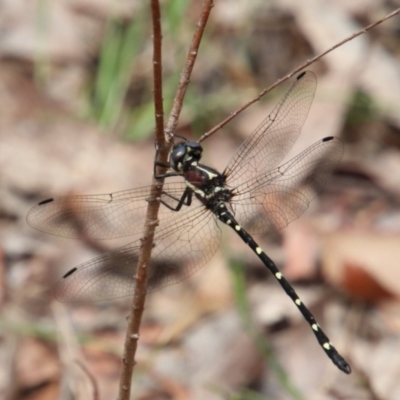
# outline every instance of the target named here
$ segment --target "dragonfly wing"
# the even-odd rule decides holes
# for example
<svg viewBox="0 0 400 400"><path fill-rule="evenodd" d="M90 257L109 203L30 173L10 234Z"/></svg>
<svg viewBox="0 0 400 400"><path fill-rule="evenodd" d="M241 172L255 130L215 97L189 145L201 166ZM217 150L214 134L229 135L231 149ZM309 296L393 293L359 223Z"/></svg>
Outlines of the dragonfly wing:
<svg viewBox="0 0 400 400"><path fill-rule="evenodd" d="M279 164L290 150L297 139L300 133L307 116L312 103L317 84L315 75L311 71L307 71L299 75L288 91L271 113L243 143L238 149L225 170L224 175L228 176L232 187L236 187L246 180L251 176L258 175L259 171L271 170Z"/></svg>
<svg viewBox="0 0 400 400"><path fill-rule="evenodd" d="M148 290L154 290L161 287L173 284L188 277L204 265L212 256L219 246L221 234L220 229L216 224L214 215L202 206L178 213L176 217L156 231L149 270L148 285ZM56 287L55 296L60 302L92 302L109 300L133 295L138 257L141 246L141 239L84 263L65 274Z"/></svg>
<svg viewBox="0 0 400 400"><path fill-rule="evenodd" d="M310 202L328 181L328 176L340 161L343 154L344 146L338 138L331 137L320 140L286 163L268 172L261 174L238 187L232 202L235 214L239 222L254 235L271 230L280 230L299 217L308 207Z"/></svg>
<svg viewBox="0 0 400 400"><path fill-rule="evenodd" d="M32 207L27 216L27 222L32 227L46 233L69 238L76 238L89 237L93 239L108 239L128 236L138 233L142 230L150 192L150 186L107 194L57 197L43 201ZM164 191L169 193L171 197L166 196L168 203L174 202L174 198L179 199L186 187L185 182L170 182L164 184ZM163 221L175 213L162 205L160 209L159 220Z"/></svg>

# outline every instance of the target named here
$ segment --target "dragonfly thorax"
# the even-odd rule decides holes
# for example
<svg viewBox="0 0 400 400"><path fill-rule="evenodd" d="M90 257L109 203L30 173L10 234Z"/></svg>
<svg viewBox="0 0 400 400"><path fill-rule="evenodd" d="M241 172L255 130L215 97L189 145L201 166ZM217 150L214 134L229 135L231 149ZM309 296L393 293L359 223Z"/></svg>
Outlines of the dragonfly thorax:
<svg viewBox="0 0 400 400"><path fill-rule="evenodd" d="M216 204L222 201L227 202L231 200L232 196L231 190L226 187L226 177L214 169L210 167L201 164L193 165L184 174L187 186L193 191L198 199L209 208L213 209Z"/></svg>
<svg viewBox="0 0 400 400"><path fill-rule="evenodd" d="M185 141L175 145L170 155L170 167L183 176L185 179L187 187L192 191L199 200L209 208L213 208L214 205L222 201L229 201L232 197L231 191L225 187L226 177L215 169L199 163L203 151L202 146L197 142Z"/></svg>

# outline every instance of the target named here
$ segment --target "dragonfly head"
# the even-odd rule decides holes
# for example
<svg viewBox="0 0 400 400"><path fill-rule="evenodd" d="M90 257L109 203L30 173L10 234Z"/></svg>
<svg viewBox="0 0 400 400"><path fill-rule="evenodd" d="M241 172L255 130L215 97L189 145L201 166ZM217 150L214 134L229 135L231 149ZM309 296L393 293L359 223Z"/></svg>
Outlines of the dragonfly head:
<svg viewBox="0 0 400 400"><path fill-rule="evenodd" d="M175 145L172 150L170 157L170 162L171 168L178 172L182 173L186 171L192 165L197 163L201 158L203 149L201 145L197 142L189 141L185 141Z"/></svg>

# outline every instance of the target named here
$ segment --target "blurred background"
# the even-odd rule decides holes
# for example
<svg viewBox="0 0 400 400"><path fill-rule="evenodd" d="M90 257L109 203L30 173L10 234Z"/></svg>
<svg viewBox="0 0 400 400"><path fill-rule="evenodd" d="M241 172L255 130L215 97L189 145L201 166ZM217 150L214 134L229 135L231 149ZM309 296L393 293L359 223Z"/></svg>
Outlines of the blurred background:
<svg viewBox="0 0 400 400"><path fill-rule="evenodd" d="M310 68L317 74L318 86L314 102L293 154L325 136L338 135L345 144L344 158L310 209L286 229L259 238L260 244L287 276L342 355L352 365L353 373L347 376L337 370L321 350L302 316L249 249L229 232L225 232L223 244L210 263L184 282L148 294L132 390L132 399L238 399L400 399L400 104L400 18L395 17L323 58ZM52 288L68 269L131 240L114 242L74 241L43 234L29 227L24 218L32 205L48 197L76 194L108 193L150 184L154 154L152 86L152 50L149 2L134 0L36 0L0 0L0 284L1 290L0 397L8 400L93 399L94 379L102 400L116 398L125 329L130 300L67 307L53 299ZM400 6L399 0L308 0L300 2L293 0L215 0L184 104L177 133L195 139L296 66ZM162 2L164 94L165 113L167 117L201 7L200 1L166 0ZM203 143L206 163L222 171L237 147L268 114L290 83L285 83Z"/></svg>

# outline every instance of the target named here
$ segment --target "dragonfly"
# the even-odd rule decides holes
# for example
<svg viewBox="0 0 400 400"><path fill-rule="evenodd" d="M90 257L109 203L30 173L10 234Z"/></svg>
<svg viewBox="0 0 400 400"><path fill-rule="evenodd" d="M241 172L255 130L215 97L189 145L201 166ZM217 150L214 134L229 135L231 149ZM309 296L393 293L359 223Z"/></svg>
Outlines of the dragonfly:
<svg viewBox="0 0 400 400"><path fill-rule="evenodd" d="M155 161L154 170L160 166L169 169L165 174L155 174L155 179L166 178L160 198L159 223L154 239L148 279L148 291L176 283L192 274L209 261L219 247L221 239L221 224L230 227L254 253L275 278L306 320L324 352L341 371L349 374L352 368L338 352L309 310L272 260L257 243L253 235L284 228L306 210L312 200L327 181L330 174L341 160L344 146L337 137L324 137L288 161L283 161L300 134L313 100L317 85L316 77L310 70L298 75L293 84L273 110L240 146L222 173L200 162L203 150L201 143L176 136L180 141L173 146L167 165ZM28 212L27 221L30 226L46 233L69 238L87 237L100 240L141 234L150 194L150 186L112 193L96 195L79 195L51 198L40 202ZM138 254L141 247L141 238L97 257L69 270L55 287L55 297L62 302L87 302L104 301L133 295Z"/></svg>

